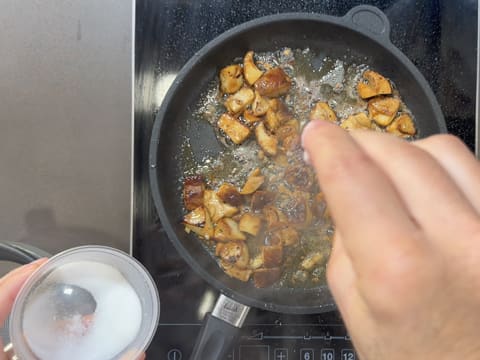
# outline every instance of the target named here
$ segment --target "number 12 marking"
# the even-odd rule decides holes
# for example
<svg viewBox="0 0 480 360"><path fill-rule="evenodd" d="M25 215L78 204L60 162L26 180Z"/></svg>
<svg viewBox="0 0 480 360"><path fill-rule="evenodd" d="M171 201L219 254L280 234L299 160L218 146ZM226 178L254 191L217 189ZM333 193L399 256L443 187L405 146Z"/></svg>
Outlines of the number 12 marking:
<svg viewBox="0 0 480 360"><path fill-rule="evenodd" d="M341 353L341 359L344 360L355 360L355 354L353 350L349 349L343 349Z"/></svg>

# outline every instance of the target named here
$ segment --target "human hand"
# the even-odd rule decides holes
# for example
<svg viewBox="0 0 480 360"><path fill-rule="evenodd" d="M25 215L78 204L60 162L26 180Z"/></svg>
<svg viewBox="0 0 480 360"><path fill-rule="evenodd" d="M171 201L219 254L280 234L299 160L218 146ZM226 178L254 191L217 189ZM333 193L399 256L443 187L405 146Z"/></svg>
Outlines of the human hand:
<svg viewBox="0 0 480 360"><path fill-rule="evenodd" d="M17 268L10 272L0 279L0 324L4 324L11 310L16 297L22 286L28 278L34 271L49 259L43 258L31 263ZM3 344L0 338L0 360L7 360L7 356L3 351Z"/></svg>
<svg viewBox="0 0 480 360"><path fill-rule="evenodd" d="M480 343L476 337L480 320L480 165L464 145L453 136L439 135L411 143L387 135L370 132L353 132L349 134L337 126L321 121L313 121L307 125L303 134L303 146L316 172L336 226L335 240L327 271L328 283L361 359L480 359Z"/></svg>
<svg viewBox="0 0 480 360"><path fill-rule="evenodd" d="M0 324L3 324L6 320L11 310L16 297L22 286L33 272L46 262L48 258L42 258L23 266L17 268L10 272L0 279ZM132 350L122 356L122 360L132 360L137 352ZM3 344L0 337L0 360L8 360L7 356L3 351ZM135 360L145 360L145 353L142 352Z"/></svg>

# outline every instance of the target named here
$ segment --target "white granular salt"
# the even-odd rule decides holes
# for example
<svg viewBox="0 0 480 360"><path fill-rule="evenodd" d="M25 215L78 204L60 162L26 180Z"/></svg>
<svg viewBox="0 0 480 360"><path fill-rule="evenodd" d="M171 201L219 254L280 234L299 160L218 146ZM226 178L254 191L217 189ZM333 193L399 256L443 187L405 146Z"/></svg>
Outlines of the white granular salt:
<svg viewBox="0 0 480 360"><path fill-rule="evenodd" d="M136 337L140 329L142 318L142 309L139 297L130 284L119 271L108 265L92 261L81 261L61 266L48 275L44 282L46 285L39 288L32 294L25 309L23 320L23 331L28 344L31 350L39 359L52 360L107 360L116 358ZM78 314L67 320L63 319L59 320L55 310L55 301L51 301L55 286L52 284L67 284L79 286L89 291L96 300L97 306L93 317L87 321Z"/></svg>

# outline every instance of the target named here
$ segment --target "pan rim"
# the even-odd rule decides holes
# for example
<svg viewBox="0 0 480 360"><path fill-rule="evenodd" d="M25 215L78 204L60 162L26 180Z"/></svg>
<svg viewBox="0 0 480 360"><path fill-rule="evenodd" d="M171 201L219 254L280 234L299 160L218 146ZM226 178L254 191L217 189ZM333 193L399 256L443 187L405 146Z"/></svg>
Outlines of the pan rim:
<svg viewBox="0 0 480 360"><path fill-rule="evenodd" d="M401 62L415 76L418 85L425 94L438 120L440 132L446 132L445 121L439 105L428 83L420 72L408 58L385 37L380 37L359 28L352 23L348 22L346 18L314 13L295 12L270 15L254 19L236 26L224 32L206 44L190 58L178 73L167 93L156 116L150 141L149 160L149 173L151 190L157 212L169 239L176 249L192 268L197 273L208 283L225 295L233 299L249 306L276 312L295 314L305 314L320 313L335 310L336 306L328 286L324 285L314 289L328 292L331 303L325 303L312 306L300 305L285 305L265 302L242 294L236 290L230 288L207 271L195 259L179 240L173 241L178 238L168 218L166 209L160 195L158 178L159 174L156 166L161 128L166 118L167 111L185 77L190 73L192 67L211 52L212 48L220 45L242 32L267 24L286 21L309 21L327 23L346 28L351 31L358 33L377 43L388 51Z"/></svg>

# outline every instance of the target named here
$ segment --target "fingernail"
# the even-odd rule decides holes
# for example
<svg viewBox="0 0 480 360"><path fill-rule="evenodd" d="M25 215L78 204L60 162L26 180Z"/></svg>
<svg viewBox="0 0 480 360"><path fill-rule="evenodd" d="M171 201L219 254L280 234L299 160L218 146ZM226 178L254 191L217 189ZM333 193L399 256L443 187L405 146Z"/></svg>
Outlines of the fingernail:
<svg viewBox="0 0 480 360"><path fill-rule="evenodd" d="M304 150L303 154L303 158L304 162L308 165L311 165L309 153L308 152Z"/></svg>

